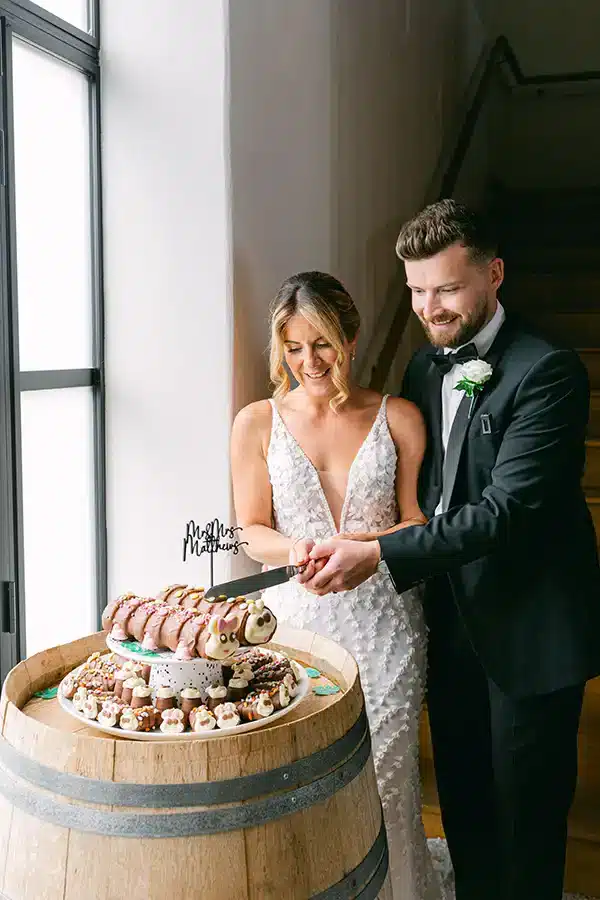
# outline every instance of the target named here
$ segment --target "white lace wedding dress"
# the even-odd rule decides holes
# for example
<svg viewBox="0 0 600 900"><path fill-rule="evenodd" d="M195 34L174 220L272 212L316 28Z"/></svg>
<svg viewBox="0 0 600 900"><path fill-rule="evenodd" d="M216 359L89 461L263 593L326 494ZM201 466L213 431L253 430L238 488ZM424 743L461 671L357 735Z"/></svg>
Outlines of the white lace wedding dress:
<svg viewBox="0 0 600 900"><path fill-rule="evenodd" d="M329 636L352 653L359 665L373 740L373 754L387 828L394 900L440 900L441 888L429 854L422 823L418 761L418 730L425 675L426 641L420 598L417 588L398 596L388 576L377 573L356 589L321 597L311 594L295 581L268 591L268 603L282 621ZM338 532L317 471L284 423L273 401L272 429L267 460L272 488L275 529L287 536L304 536L319 540L329 538ZM395 484L397 453L387 424L385 396L373 425L350 468L339 532L382 531L397 523Z"/></svg>

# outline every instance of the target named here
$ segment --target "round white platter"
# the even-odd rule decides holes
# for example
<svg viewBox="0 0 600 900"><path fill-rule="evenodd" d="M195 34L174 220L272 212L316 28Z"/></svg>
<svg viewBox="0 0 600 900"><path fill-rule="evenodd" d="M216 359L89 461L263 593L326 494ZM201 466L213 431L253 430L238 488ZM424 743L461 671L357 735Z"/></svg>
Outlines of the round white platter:
<svg viewBox="0 0 600 900"><path fill-rule="evenodd" d="M111 727L102 725L95 720L86 718L83 714L75 710L72 701L65 698L62 693L62 682L59 686L57 696L60 706L70 715L79 720L82 724L110 735L128 739L147 741L206 740L232 734L239 734L262 727L284 717L298 705L310 691L310 681L303 666L297 663L297 672L299 676L297 693L288 706L275 712L266 718L249 722L242 722L238 725L225 729L216 727L211 731L200 733L186 731L179 734L164 734L159 730L150 732L132 731L124 730L117 726ZM283 654L270 650L269 653L283 658ZM77 667L71 674L76 674L81 667ZM115 649L121 655L121 650Z"/></svg>

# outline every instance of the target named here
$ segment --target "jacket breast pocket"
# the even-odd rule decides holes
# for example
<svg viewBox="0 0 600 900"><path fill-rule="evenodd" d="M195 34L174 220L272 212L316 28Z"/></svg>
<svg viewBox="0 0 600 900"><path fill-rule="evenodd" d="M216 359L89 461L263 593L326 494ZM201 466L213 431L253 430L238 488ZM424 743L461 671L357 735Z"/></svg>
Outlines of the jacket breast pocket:
<svg viewBox="0 0 600 900"><path fill-rule="evenodd" d="M495 462L502 439L502 431L492 415L484 413L479 413L473 422L469 431L469 449L474 461L491 468Z"/></svg>

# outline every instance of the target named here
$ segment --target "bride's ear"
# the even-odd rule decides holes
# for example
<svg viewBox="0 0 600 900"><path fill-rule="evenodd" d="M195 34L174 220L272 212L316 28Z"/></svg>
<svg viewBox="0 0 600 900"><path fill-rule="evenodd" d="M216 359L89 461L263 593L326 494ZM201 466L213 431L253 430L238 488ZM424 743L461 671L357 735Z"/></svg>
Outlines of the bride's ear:
<svg viewBox="0 0 600 900"><path fill-rule="evenodd" d="M357 332L353 340L349 344L350 356L351 360L355 360L356 354L356 349L359 333Z"/></svg>

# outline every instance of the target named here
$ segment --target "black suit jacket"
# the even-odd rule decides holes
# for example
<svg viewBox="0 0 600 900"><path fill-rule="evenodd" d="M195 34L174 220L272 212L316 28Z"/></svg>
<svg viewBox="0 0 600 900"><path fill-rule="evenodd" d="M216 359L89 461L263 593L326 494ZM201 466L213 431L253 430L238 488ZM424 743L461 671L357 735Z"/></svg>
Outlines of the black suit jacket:
<svg viewBox="0 0 600 900"><path fill-rule="evenodd" d="M446 574L472 643L487 673L507 694L517 697L549 692L584 681L600 673L600 576L594 528L581 486L585 455L585 436L589 407L589 385L586 370L574 351L559 348L520 327L508 317L485 358L494 370L468 417L469 400L461 402L449 441L444 464L444 494L450 500L447 512L434 517L442 486L441 376L431 360L431 348L418 351L407 368L403 394L422 410L428 430L428 444L420 475L419 494L422 509L431 518L427 525L410 527L379 539L383 555L399 592L434 575ZM426 605L443 602L437 593L426 591ZM429 614L430 623L440 620Z"/></svg>

